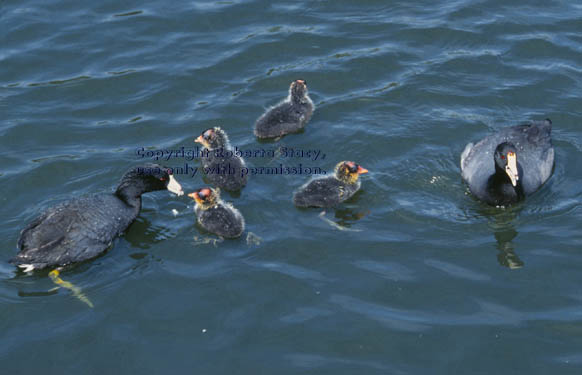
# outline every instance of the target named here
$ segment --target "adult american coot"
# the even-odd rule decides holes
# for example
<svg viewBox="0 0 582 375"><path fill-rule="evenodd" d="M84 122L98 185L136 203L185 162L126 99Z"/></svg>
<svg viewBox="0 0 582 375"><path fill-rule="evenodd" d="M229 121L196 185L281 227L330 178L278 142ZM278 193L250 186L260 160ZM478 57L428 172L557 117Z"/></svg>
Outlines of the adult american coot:
<svg viewBox="0 0 582 375"><path fill-rule="evenodd" d="M507 127L475 144L469 143L461 154L461 167L462 177L467 183L472 194L482 201L495 206L506 206L518 202L526 196L536 191L551 175L554 163L554 151L551 140L551 134L552 122L547 119L543 121L534 121L529 124Z"/></svg>
<svg viewBox="0 0 582 375"><path fill-rule="evenodd" d="M187 195L196 201L195 210L199 224L205 229L210 232L226 238L234 238L238 237L243 233L245 225L244 219L240 212L230 204L225 202L220 199L220 189L202 188L197 191Z"/></svg>
<svg viewBox="0 0 582 375"><path fill-rule="evenodd" d="M334 206L352 197L361 188L361 182L359 179L359 175L367 173L369 171L352 161L342 161L336 165L333 176L313 179L298 189L293 196L293 201L296 206L301 207L329 207Z"/></svg>
<svg viewBox="0 0 582 375"><path fill-rule="evenodd" d="M301 130L310 119L314 110L314 104L308 95L307 84L306 80L296 80L291 83L288 97L280 103L271 108L258 119L255 125L254 133L259 138L273 138L278 137Z"/></svg>
<svg viewBox="0 0 582 375"><path fill-rule="evenodd" d="M246 166L244 160L239 156L235 154L231 146L227 135L225 131L219 127L214 127L204 131L195 141L203 145L204 151L201 161L205 175L211 183L220 188L230 191L236 191L242 189L246 184L248 179L247 174L244 174L240 171Z"/></svg>
<svg viewBox="0 0 582 375"><path fill-rule="evenodd" d="M121 235L137 217L141 208L141 194L148 192L166 189L178 195L183 195L182 188L172 175L169 175L166 169L156 164L148 164L130 169L123 177L115 192L95 194L87 197L75 198L45 210L22 231L17 245L20 250L10 262L27 271L49 267L62 266L96 257L110 247L114 238Z"/></svg>

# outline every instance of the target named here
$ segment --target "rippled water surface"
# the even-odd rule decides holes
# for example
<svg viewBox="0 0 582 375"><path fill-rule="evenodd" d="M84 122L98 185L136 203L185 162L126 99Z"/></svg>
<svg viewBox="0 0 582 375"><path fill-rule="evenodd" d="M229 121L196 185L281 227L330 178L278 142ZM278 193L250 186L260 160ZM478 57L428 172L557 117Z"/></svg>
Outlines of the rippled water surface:
<svg viewBox="0 0 582 375"><path fill-rule="evenodd" d="M164 373L175 371L204 374L500 374L579 374L582 370L582 205L582 130L582 6L577 1L355 1L199 1L181 2L0 0L0 223L0 362L3 373ZM314 161L303 158L248 158L249 166L279 165L318 167L330 171L339 160L354 160L371 171L363 177L362 191L340 207L325 211L295 209L290 194L310 176L255 175L241 194L222 194L244 214L248 226L243 238L213 243L196 225L191 199L160 192L144 195L141 216L105 255L62 272L61 278L74 284L95 305L92 309L67 288L56 289L46 272L19 275L6 261L15 254L19 231L42 210L70 197L113 190L124 171L143 160L136 155L136 149L192 148L200 131L218 124L228 131L232 144L244 149L271 149L281 146L304 150L320 150L327 158ZM536 194L511 209L493 209L473 200L460 177L459 156L465 145L505 126L551 117L557 161L552 177ZM298 77L307 80L316 110L305 131L274 142L257 142L251 130L256 119L285 96L290 82ZM200 176L176 176L189 192L203 185ZM172 158L167 166L198 165L197 161Z"/></svg>

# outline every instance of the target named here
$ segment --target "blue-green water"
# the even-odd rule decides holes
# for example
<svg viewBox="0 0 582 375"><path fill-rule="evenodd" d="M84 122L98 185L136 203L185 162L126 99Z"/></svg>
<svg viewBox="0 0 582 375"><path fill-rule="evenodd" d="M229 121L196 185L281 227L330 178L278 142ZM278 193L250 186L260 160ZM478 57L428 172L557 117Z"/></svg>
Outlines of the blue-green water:
<svg viewBox="0 0 582 375"><path fill-rule="evenodd" d="M499 1L276 1L103 2L0 0L0 182L0 365L4 374L106 373L293 374L579 374L582 370L582 205L582 133L579 127L582 117L582 5L575 1L522 1L515 4ZM315 161L259 158L247 159L250 166L308 164L330 170L339 160L354 160L370 170L355 198L325 214L337 227L319 218L320 210L297 210L290 196L309 176L253 176L240 195L223 194L246 216L247 230L242 239L200 245L191 199L161 192L145 195L141 216L107 254L62 273L63 279L79 286L95 307L91 309L63 287L57 291L46 273L16 276L6 260L15 254L19 231L42 210L70 197L113 190L125 170L139 162L135 149L191 148L201 131L217 124L228 130L232 144L245 149L284 147L321 150L327 159ZM552 178L534 195L513 209L492 209L472 199L460 178L459 155L466 144L505 126L548 117L552 119L556 164ZM317 111L303 133L260 144L251 133L255 119L285 96L290 81L306 78ZM187 192L203 186L199 175L179 178ZM245 241L249 231L262 239L259 244ZM185 160L173 159L166 164L181 165Z"/></svg>

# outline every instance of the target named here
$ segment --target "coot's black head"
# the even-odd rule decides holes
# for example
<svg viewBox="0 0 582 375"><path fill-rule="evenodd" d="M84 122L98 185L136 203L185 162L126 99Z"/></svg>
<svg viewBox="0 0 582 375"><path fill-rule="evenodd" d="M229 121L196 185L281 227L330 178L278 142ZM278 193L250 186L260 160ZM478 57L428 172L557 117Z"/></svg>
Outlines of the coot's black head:
<svg viewBox="0 0 582 375"><path fill-rule="evenodd" d="M207 209L215 205L220 196L219 189L215 189L208 187L204 187L192 193L188 194L188 196L194 199L196 203L196 205L203 209Z"/></svg>
<svg viewBox="0 0 582 375"><path fill-rule="evenodd" d="M307 81L305 80L300 79L293 81L290 86L290 96L292 101L297 102L301 102L307 94L308 93L307 86Z"/></svg>
<svg viewBox="0 0 582 375"><path fill-rule="evenodd" d="M229 147L228 137L226 134L226 132L219 127L214 127L206 130L194 141L200 143L204 146L209 149L225 148Z"/></svg>
<svg viewBox="0 0 582 375"><path fill-rule="evenodd" d="M335 177L340 180L348 183L352 184L357 182L360 174L368 173L368 170L362 167L356 163L352 161L342 161L336 165L335 170Z"/></svg>
<svg viewBox="0 0 582 375"><path fill-rule="evenodd" d="M150 163L135 167L128 171L123 177L117 189L117 195L121 197L127 201L140 196L144 193L154 191L166 189L178 195L184 195L183 191L180 185L173 176L168 168L155 164Z"/></svg>
<svg viewBox="0 0 582 375"><path fill-rule="evenodd" d="M500 173L505 173L514 188L518 184L520 176L519 176L517 164L517 154L516 147L511 143L507 142L503 142L497 146L494 154L494 158L497 172Z"/></svg>

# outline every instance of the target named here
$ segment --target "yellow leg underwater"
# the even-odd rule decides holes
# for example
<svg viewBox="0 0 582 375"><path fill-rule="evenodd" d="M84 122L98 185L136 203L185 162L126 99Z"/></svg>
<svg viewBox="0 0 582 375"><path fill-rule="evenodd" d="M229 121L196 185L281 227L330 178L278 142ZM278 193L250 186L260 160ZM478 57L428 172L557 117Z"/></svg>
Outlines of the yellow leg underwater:
<svg viewBox="0 0 582 375"><path fill-rule="evenodd" d="M92 308L94 307L93 303L84 295L80 288L76 286L69 282L65 281L60 278L60 271L56 269L49 272L49 276L54 283L60 287L62 287L71 290L74 296L81 301L85 303Z"/></svg>

